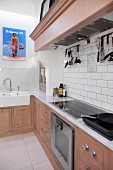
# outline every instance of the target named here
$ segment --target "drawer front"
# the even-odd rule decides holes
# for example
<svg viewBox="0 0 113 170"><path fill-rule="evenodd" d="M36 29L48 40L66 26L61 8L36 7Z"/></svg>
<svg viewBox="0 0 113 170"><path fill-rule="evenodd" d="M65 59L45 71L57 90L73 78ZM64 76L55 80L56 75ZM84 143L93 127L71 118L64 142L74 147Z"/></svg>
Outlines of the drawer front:
<svg viewBox="0 0 113 170"><path fill-rule="evenodd" d="M98 167L101 169L102 169L104 161L104 152L103 148L99 147L98 148L98 143L96 142L91 138L87 135L81 132L81 131L79 132L78 141L78 146L79 150L81 150L85 156L86 157L91 161Z"/></svg>
<svg viewBox="0 0 113 170"><path fill-rule="evenodd" d="M94 162L92 162L86 157L85 156L80 150L79 152L79 170L99 170L99 168L92 163Z"/></svg>

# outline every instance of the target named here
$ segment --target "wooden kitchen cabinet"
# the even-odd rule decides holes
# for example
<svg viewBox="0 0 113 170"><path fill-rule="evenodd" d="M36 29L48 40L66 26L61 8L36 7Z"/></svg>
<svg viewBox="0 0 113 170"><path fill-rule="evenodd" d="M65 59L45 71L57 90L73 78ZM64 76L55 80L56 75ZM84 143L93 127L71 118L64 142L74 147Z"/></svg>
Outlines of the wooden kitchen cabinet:
<svg viewBox="0 0 113 170"><path fill-rule="evenodd" d="M40 136L40 112L41 108L40 105L40 101L35 99L34 102L34 113L35 111L34 120L34 124L35 128Z"/></svg>
<svg viewBox="0 0 113 170"><path fill-rule="evenodd" d="M29 106L18 106L13 108L13 126L14 130L16 128L20 129L23 128L29 128L33 126L33 117L32 112L32 108L29 104Z"/></svg>
<svg viewBox="0 0 113 170"><path fill-rule="evenodd" d="M51 120L50 111L49 107L48 107L43 103L40 101L36 99L35 98L34 104L35 102L35 128L37 131L40 137L47 147L50 148L50 124Z"/></svg>
<svg viewBox="0 0 113 170"><path fill-rule="evenodd" d="M109 167L108 170L113 170L113 151L109 150L109 152L108 163Z"/></svg>
<svg viewBox="0 0 113 170"><path fill-rule="evenodd" d="M77 141L77 155L78 161L77 160L78 165L77 167L78 169L76 170L107 170L108 168L108 151L106 147L84 132L82 130L78 129L78 131L77 136L78 134Z"/></svg>
<svg viewBox="0 0 113 170"><path fill-rule="evenodd" d="M12 119L11 108L0 108L0 135L2 135L8 132L12 131Z"/></svg>

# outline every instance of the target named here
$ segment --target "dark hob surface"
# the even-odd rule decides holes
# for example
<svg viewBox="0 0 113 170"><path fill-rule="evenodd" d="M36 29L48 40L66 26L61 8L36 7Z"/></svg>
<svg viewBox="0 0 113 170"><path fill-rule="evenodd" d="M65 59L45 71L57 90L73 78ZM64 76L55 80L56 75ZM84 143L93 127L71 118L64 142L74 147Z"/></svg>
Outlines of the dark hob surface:
<svg viewBox="0 0 113 170"><path fill-rule="evenodd" d="M64 111L70 115L75 118L81 118L81 115L91 115L95 117L97 117L97 115L103 113L107 113L104 110L97 108L89 104L81 102L82 101L75 100L71 100L73 101L66 101L54 102L50 102L58 108L62 110L63 111ZM83 118L82 118L84 122L94 130L109 140L113 140L113 124L106 123L99 120L99 119Z"/></svg>
<svg viewBox="0 0 113 170"><path fill-rule="evenodd" d="M77 100L72 100L70 101L65 101L55 102L51 102L51 103L63 111L64 111L70 115L76 118L80 118L81 116L81 114L86 115L92 115L104 113L105 111L102 110L90 105Z"/></svg>

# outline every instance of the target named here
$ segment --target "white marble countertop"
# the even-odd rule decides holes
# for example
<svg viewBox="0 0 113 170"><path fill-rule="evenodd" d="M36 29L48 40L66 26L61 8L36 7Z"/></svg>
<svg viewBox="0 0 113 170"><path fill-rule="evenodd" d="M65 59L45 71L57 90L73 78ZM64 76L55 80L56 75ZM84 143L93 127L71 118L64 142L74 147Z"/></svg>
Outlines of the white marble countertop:
<svg viewBox="0 0 113 170"><path fill-rule="evenodd" d="M64 97L60 98L58 97L46 96L45 93L37 92L36 91L31 93L31 94L35 96L37 98L43 102L51 108L67 119L75 125L90 135L100 142L108 148L113 151L113 141L110 141L90 128L89 126L85 124L81 118L77 119L78 118L73 118L72 116L56 107L49 102L62 101L64 101L75 100L75 99L68 97Z"/></svg>

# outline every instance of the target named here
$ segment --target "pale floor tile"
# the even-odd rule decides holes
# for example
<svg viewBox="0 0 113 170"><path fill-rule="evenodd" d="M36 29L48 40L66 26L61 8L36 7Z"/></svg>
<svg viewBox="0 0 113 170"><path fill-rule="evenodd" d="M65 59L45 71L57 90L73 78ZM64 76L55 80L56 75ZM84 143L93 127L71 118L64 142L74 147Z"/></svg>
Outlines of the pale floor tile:
<svg viewBox="0 0 113 170"><path fill-rule="evenodd" d="M33 132L29 133L28 133L17 135L6 137L0 138L0 170L40 170L53 170L53 169L48 159L39 142L37 138ZM33 166L31 164L32 162ZM38 165L39 163L39 167ZM44 163L45 162L47 163Z"/></svg>
<svg viewBox="0 0 113 170"><path fill-rule="evenodd" d="M5 148L14 146L22 144L24 144L23 135L21 134L22 135L17 135L6 137L0 138L0 149L4 149Z"/></svg>
<svg viewBox="0 0 113 170"><path fill-rule="evenodd" d="M29 166L27 167L31 166L31 161L30 161L28 153L26 149L25 145L18 145L20 146L16 146L4 149L0 151L0 170L14 170L23 168Z"/></svg>
<svg viewBox="0 0 113 170"><path fill-rule="evenodd" d="M28 166L30 167L21 168L23 169L17 169L20 170L34 170L32 166Z"/></svg>
<svg viewBox="0 0 113 170"><path fill-rule="evenodd" d="M35 142L31 143L27 143L26 145L30 158L32 163L34 164L40 162L42 162L48 160L48 159L40 144L39 142Z"/></svg>
<svg viewBox="0 0 113 170"><path fill-rule="evenodd" d="M50 163L48 162L50 161L46 161L44 162L43 162L36 164L33 165L34 170L54 170Z"/></svg>
<svg viewBox="0 0 113 170"><path fill-rule="evenodd" d="M38 141L37 138L33 132L29 133L27 133L23 134L23 138L25 143L33 142Z"/></svg>

